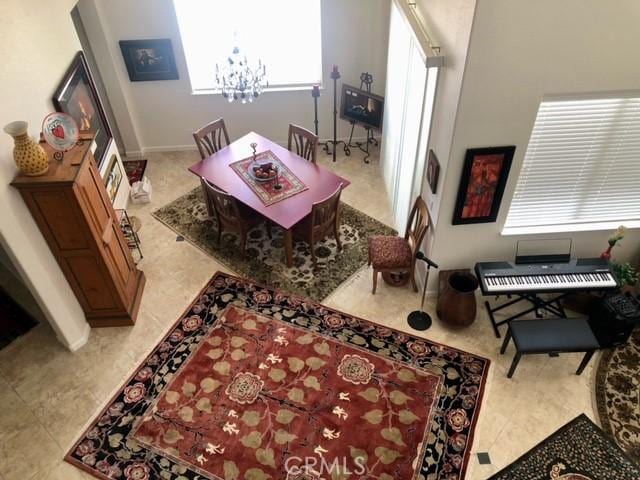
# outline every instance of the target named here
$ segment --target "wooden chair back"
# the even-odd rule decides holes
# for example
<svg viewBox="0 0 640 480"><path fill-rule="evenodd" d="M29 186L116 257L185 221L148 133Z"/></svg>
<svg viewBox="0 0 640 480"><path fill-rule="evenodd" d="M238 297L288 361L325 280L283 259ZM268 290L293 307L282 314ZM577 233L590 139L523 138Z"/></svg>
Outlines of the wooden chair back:
<svg viewBox="0 0 640 480"><path fill-rule="evenodd" d="M333 194L325 199L312 205L311 218L311 232L312 238L317 239L321 238L338 226L340 218L340 197L343 186L341 183Z"/></svg>
<svg viewBox="0 0 640 480"><path fill-rule="evenodd" d="M316 164L317 147L319 142L318 136L308 130L293 124L289 124L288 145L288 150L294 152L300 156ZM291 149L295 146L295 150Z"/></svg>
<svg viewBox="0 0 640 480"><path fill-rule="evenodd" d="M192 134L198 148L201 158L204 159L209 156L214 154L226 145L230 143L223 117L216 120L202 127ZM225 143L222 143L223 139Z"/></svg>
<svg viewBox="0 0 640 480"><path fill-rule="evenodd" d="M419 195L416 199L411 211L408 221L404 237L407 241L412 252L414 258L421 245L430 224L428 208L424 200Z"/></svg>
<svg viewBox="0 0 640 480"><path fill-rule="evenodd" d="M201 181L206 190L207 197L213 207L218 224L234 230L244 223L237 201L234 197L219 189L210 183L205 179L201 177Z"/></svg>

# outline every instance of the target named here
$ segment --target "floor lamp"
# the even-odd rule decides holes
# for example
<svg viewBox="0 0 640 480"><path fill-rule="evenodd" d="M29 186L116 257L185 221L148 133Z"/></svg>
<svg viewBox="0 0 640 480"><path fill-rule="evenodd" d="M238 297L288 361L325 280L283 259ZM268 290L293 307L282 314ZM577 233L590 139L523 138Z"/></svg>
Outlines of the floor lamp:
<svg viewBox="0 0 640 480"><path fill-rule="evenodd" d="M437 264L428 258L420 251L416 255L416 259L424 261L427 265L427 271L423 289L421 304L420 309L410 313L407 318L408 323L413 329L423 331L421 330L426 330L432 325L432 320L429 314L424 311L424 304L429 276L431 267L435 268L439 268Z"/></svg>

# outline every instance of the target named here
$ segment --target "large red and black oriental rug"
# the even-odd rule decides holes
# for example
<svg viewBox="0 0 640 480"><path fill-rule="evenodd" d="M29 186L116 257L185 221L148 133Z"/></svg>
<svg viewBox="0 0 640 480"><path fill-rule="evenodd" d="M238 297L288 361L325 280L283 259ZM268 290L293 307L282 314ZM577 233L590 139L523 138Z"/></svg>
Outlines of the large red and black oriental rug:
<svg viewBox="0 0 640 480"><path fill-rule="evenodd" d="M99 478L188 480L205 479L241 480L438 479L463 479L489 364L484 358L420 339L328 308L309 300L271 290L242 279L218 273L167 335L72 448L65 459Z"/></svg>

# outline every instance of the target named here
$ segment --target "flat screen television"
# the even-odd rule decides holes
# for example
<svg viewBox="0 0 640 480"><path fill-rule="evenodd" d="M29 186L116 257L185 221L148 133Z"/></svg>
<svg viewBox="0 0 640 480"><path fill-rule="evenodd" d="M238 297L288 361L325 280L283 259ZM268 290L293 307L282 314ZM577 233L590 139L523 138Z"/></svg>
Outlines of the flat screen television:
<svg viewBox="0 0 640 480"><path fill-rule="evenodd" d="M384 103L384 98L346 84L342 84L342 97L340 118L349 122L353 122L377 130L381 130L383 117Z"/></svg>

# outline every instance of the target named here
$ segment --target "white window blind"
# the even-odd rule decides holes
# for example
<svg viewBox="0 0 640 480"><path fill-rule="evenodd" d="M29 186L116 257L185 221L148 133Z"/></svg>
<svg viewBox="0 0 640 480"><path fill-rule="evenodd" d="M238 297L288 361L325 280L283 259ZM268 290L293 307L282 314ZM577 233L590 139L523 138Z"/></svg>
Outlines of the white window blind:
<svg viewBox="0 0 640 480"><path fill-rule="evenodd" d="M265 64L270 88L298 88L322 82L322 77L320 0L245 0L241 2L230 0L174 0L174 3L193 93L205 93L215 90L215 63L223 64L231 53L234 46L239 47L242 55L246 55L250 65L256 65L259 58Z"/></svg>
<svg viewBox="0 0 640 480"><path fill-rule="evenodd" d="M534 233L607 229L623 224L629 227L640 227L640 94L633 97L543 101L540 106L506 222L503 234Z"/></svg>

